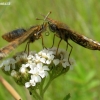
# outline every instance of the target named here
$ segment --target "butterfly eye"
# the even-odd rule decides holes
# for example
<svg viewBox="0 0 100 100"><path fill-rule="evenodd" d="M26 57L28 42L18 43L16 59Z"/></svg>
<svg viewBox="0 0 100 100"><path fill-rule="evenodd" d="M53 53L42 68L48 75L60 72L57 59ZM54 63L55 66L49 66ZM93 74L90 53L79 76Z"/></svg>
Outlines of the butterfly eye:
<svg viewBox="0 0 100 100"><path fill-rule="evenodd" d="M50 24L49 22L49 27L52 32L56 32L57 30L57 26L54 24Z"/></svg>

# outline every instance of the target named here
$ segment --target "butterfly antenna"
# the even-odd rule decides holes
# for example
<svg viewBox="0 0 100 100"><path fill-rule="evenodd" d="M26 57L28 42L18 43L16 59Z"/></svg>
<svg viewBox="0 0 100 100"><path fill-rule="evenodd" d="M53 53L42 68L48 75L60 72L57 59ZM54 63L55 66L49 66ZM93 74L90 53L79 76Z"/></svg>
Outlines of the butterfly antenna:
<svg viewBox="0 0 100 100"><path fill-rule="evenodd" d="M46 16L42 14L41 15L45 18L43 19L36 18L36 20L42 20L46 21L46 20L51 13L51 10Z"/></svg>
<svg viewBox="0 0 100 100"><path fill-rule="evenodd" d="M44 18L44 22L47 18L51 13L51 10ZM43 16L44 16L44 15L43 14Z"/></svg>

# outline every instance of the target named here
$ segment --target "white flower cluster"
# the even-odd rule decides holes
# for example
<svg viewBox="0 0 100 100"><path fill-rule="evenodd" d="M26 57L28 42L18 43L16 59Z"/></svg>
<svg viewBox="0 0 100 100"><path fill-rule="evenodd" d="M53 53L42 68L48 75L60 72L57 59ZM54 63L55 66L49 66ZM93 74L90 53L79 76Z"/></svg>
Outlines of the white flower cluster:
<svg viewBox="0 0 100 100"><path fill-rule="evenodd" d="M41 51L37 53L33 52L30 52L28 56L27 57L27 53L22 53L16 54L18 55L13 58L9 58L8 60L2 62L2 64L0 66L5 72L8 71L9 71L14 78L17 77L17 80L19 75L20 75L20 78L22 74L22 78L25 78L24 80L24 84L26 88L28 88L32 86L36 86L36 84L41 82L43 78L47 77L49 73L51 67L50 66L54 65L56 67L60 64L64 69L73 64L73 60L70 59L70 63L69 65L68 59L68 55L66 55L66 51L60 50L58 50L58 54L56 56L56 51L57 49L55 48L51 48L53 49L44 49ZM26 80L26 75L27 77L27 78ZM25 77L23 77L24 75Z"/></svg>

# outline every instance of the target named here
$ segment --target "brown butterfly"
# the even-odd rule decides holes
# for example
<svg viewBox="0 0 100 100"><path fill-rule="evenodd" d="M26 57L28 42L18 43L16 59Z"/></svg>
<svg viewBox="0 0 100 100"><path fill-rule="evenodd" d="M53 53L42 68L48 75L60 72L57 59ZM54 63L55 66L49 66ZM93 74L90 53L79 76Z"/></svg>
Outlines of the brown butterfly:
<svg viewBox="0 0 100 100"><path fill-rule="evenodd" d="M26 41L28 41L27 44L28 44L35 41L36 40L40 38L42 38L42 31L43 33L46 29L47 24L45 23L41 25L32 26L29 30L28 28L27 32L25 29L20 29L14 30L11 32L7 33L2 36L3 38L4 39L9 42L11 42L9 44L1 49L0 50L0 59L4 58L5 57L13 50L19 45ZM43 42L43 38L42 41L42 45L44 45Z"/></svg>
<svg viewBox="0 0 100 100"><path fill-rule="evenodd" d="M44 19L48 22L48 26L51 32L52 31L54 33L56 33L54 36L55 39L55 35L60 38L59 44L58 43L58 47L59 49L59 45L61 41L63 40L66 41L67 45L68 48L68 44L71 48L71 52L70 50L69 56L69 58L73 47L69 44L68 39L70 39L76 43L86 48L93 50L100 50L100 43L91 39L88 38L72 30L65 24L60 22L47 17ZM54 38L53 40L53 45L54 43ZM49 13L51 13L50 11Z"/></svg>

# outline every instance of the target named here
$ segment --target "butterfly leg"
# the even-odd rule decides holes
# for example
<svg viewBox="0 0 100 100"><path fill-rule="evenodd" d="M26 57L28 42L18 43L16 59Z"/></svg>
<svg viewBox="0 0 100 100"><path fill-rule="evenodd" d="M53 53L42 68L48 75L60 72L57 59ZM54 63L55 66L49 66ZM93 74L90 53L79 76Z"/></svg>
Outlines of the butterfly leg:
<svg viewBox="0 0 100 100"><path fill-rule="evenodd" d="M41 34L42 42L42 47L47 49L44 44L43 36Z"/></svg>
<svg viewBox="0 0 100 100"><path fill-rule="evenodd" d="M27 48L28 50L27 56L28 54L29 56L29 49L30 41L28 41L25 47L24 53L25 51L26 53Z"/></svg>
<svg viewBox="0 0 100 100"><path fill-rule="evenodd" d="M68 43L68 41L66 41L67 43L66 50L68 49L68 44L71 48L70 52L68 56L68 61L71 66L71 64L69 60L73 47Z"/></svg>
<svg viewBox="0 0 100 100"><path fill-rule="evenodd" d="M51 49L54 45L55 39L55 35L54 33L53 39L53 43L51 47L50 47Z"/></svg>
<svg viewBox="0 0 100 100"><path fill-rule="evenodd" d="M66 50L67 52L68 47L68 43L67 41Z"/></svg>
<svg viewBox="0 0 100 100"><path fill-rule="evenodd" d="M60 39L60 40L57 47L56 54L57 55L60 43L61 43L62 39Z"/></svg>

